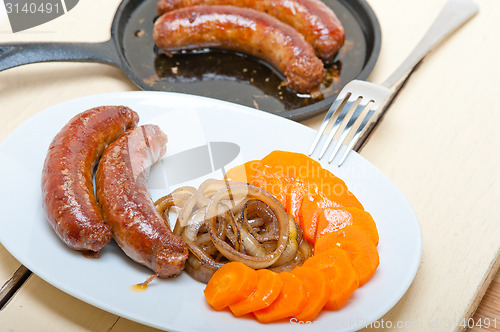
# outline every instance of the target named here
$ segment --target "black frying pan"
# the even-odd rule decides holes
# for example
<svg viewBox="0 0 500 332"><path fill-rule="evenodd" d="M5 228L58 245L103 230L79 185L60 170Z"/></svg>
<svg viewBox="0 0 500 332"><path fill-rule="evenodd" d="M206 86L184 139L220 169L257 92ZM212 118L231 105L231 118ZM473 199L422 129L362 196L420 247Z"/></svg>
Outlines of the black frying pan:
<svg viewBox="0 0 500 332"><path fill-rule="evenodd" d="M380 49L381 33L377 18L364 0L323 0L326 4L332 8L342 22L346 31L346 43L332 63L326 64L327 78L321 88L321 97L313 98L296 94L284 86L280 86L283 76L272 68L257 59L237 53L220 51L194 52L185 52L168 57L156 50L152 36L153 23L157 16L156 7L157 0L123 0L116 12L112 25L110 40L100 43L20 43L0 44L0 71L21 65L31 63L53 61L87 61L111 64L120 67L141 89L188 93L220 99L264 110L293 120L301 120L327 110L344 84L355 78L365 79L374 67Z"/></svg>

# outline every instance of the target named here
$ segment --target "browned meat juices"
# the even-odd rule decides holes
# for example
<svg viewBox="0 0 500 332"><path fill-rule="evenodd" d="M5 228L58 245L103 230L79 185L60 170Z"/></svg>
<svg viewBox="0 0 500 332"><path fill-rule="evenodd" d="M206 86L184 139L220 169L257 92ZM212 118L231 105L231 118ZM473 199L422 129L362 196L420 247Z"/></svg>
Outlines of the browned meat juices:
<svg viewBox="0 0 500 332"><path fill-rule="evenodd" d="M131 259L146 266L157 273L159 277L165 278L179 274L184 267L184 263L188 256L187 246L181 238L173 234L157 211L147 189L147 180L149 173L149 168L165 154L167 138L158 126L152 125L144 125L127 131L117 140L107 148L102 157L96 173L97 197L105 220L111 227L115 241Z"/></svg>
<svg viewBox="0 0 500 332"><path fill-rule="evenodd" d="M286 84L299 93L310 93L318 87L323 80L325 73L322 61L316 56L312 47L299 32L290 26L269 15L253 9L230 6L194 6L179 9L166 13L157 19L154 28L154 39L159 48L168 52L184 49L191 49L211 47L232 50L252 55L262 59L272 65L286 77Z"/></svg>
<svg viewBox="0 0 500 332"><path fill-rule="evenodd" d="M199 5L230 5L240 7L252 8L269 14L290 25L303 35L308 42L313 46L318 56L326 61L332 60L337 52L344 43L345 33L343 26L333 11L320 0L159 0L157 6L159 15L176 9Z"/></svg>
<svg viewBox="0 0 500 332"><path fill-rule="evenodd" d="M104 106L91 109L79 114L69 121L55 137L50 145L42 171L42 187L43 205L50 223L59 237L72 249L98 251L109 242L112 236L110 227L104 223L102 216L95 199L92 180L94 167L106 147L123 133L127 129L135 126L138 121L138 115L129 108L122 106Z"/></svg>

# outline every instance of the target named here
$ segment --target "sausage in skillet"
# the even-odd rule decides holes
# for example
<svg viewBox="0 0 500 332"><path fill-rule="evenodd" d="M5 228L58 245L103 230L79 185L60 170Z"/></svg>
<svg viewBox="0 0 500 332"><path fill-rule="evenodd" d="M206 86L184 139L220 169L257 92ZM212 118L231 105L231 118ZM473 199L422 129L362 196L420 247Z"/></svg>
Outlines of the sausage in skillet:
<svg viewBox="0 0 500 332"><path fill-rule="evenodd" d="M317 89L325 77L325 71L322 61L317 58L311 45L292 27L267 14L253 9L230 6L193 6L175 10L164 14L157 19L154 26L154 38L157 46L164 51L169 52L185 49L212 48L226 49L249 54L264 60L281 72L286 78L286 84L294 90L300 93L310 93Z"/></svg>
<svg viewBox="0 0 500 332"><path fill-rule="evenodd" d="M331 61L337 52L343 45L345 37L345 31L340 21L332 10L320 0L158 0L157 6L159 15L175 9L199 5L230 5L241 7L252 8L269 14L290 25L302 34L309 43L313 45L317 55L322 59L326 61Z"/></svg>

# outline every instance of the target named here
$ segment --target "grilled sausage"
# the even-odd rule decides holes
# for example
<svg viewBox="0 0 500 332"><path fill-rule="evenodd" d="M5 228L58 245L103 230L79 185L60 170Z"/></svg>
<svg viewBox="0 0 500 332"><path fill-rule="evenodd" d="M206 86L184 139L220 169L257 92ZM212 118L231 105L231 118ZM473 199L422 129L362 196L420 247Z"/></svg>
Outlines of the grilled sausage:
<svg viewBox="0 0 500 332"><path fill-rule="evenodd" d="M154 39L159 48L168 52L184 49L192 49L212 47L231 50L249 54L262 59L272 65L286 77L286 84L294 90L300 93L309 93L317 89L324 78L325 72L322 61L317 58L311 45L292 27L267 14L253 9L230 6L193 6L175 10L164 14L157 19L154 26Z"/></svg>
<svg viewBox="0 0 500 332"><path fill-rule="evenodd" d="M127 129L135 126L139 119L137 114L129 108L122 106L104 106L91 109L79 114L70 120L55 137L50 145L42 171L42 186L43 206L46 212L49 222L57 234L70 248L84 251L88 250L97 252L110 241L112 236L110 227L105 224L95 198L92 179L94 168L100 156L108 145L116 139Z"/></svg>
<svg viewBox="0 0 500 332"><path fill-rule="evenodd" d="M345 38L345 31L340 21L332 10L320 0L158 0L157 6L159 15L176 9L199 5L230 5L255 9L269 14L290 25L302 34L305 38L314 48L318 57L326 61L331 61L337 52L343 45Z"/></svg>
<svg viewBox="0 0 500 332"><path fill-rule="evenodd" d="M106 149L99 163L96 174L97 198L102 210L103 216L112 229L114 239L126 254L135 261L146 266L157 273L159 277L171 277L181 272L188 255L187 246L181 238L173 234L157 211L147 189L147 180L149 173L149 168L165 154L167 138L158 126L152 125L145 125L128 130L117 140Z"/></svg>

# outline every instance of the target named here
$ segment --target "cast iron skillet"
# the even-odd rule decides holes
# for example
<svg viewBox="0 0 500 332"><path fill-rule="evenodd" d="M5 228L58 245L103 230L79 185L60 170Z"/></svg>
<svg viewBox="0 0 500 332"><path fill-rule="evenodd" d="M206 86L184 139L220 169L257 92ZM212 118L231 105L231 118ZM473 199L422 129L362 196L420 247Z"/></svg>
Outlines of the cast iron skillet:
<svg viewBox="0 0 500 332"><path fill-rule="evenodd" d="M29 63L53 61L87 61L111 64L120 67L141 89L187 93L220 99L256 108L295 120L302 120L327 110L344 84L355 78L365 79L374 67L381 46L381 33L378 21L372 10L364 0L323 0L326 4L332 8L342 22L346 31L346 43L332 63L326 64L327 77L321 89L321 96L316 98L306 95L300 95L281 85L283 76L272 68L255 58L232 52L209 50L184 52L169 58L156 49L152 36L153 23L157 16L156 7L157 0L123 0L116 12L111 28L111 39L101 43L20 43L0 44L0 71Z"/></svg>

